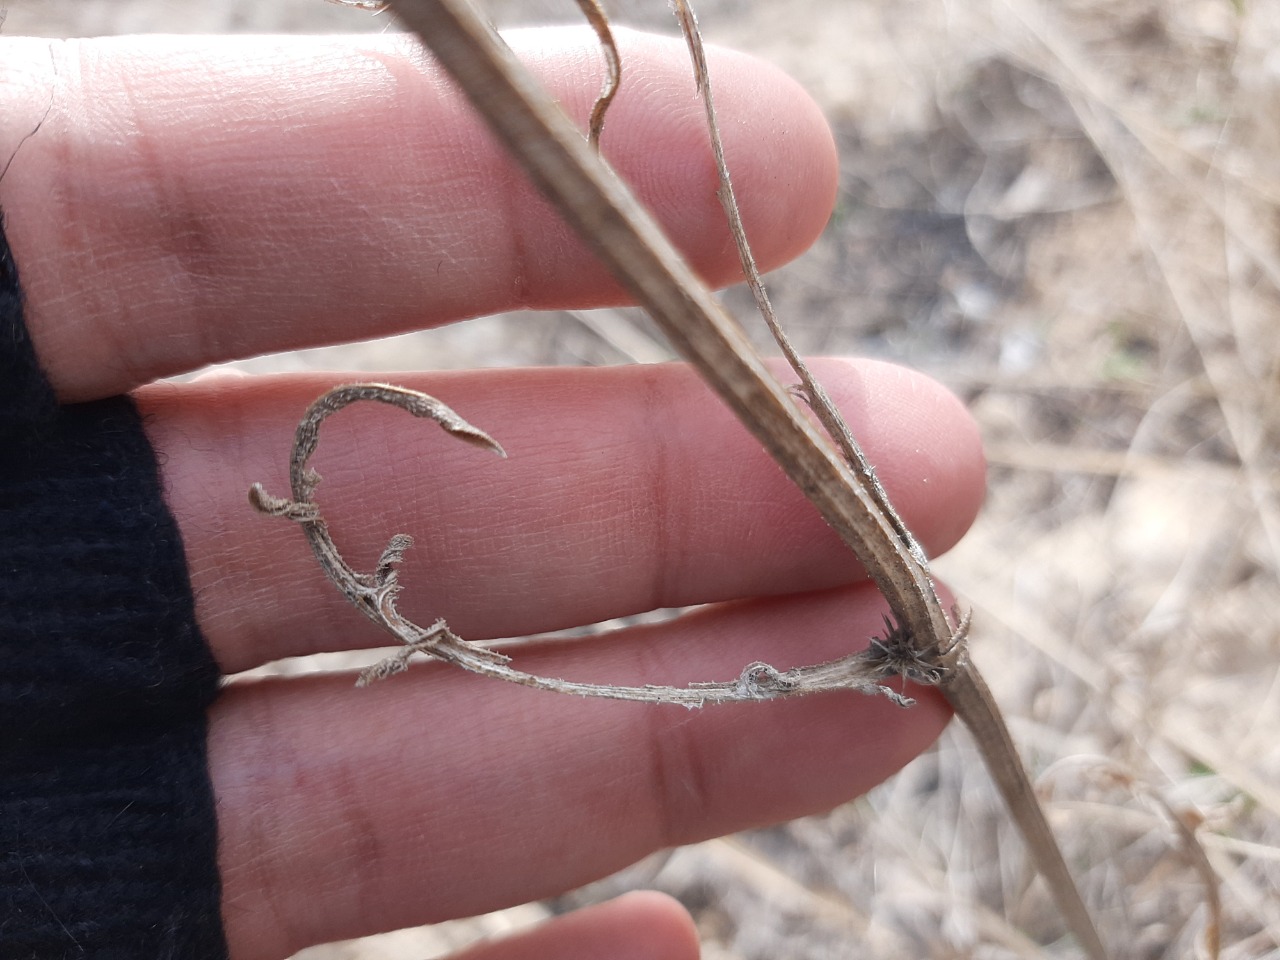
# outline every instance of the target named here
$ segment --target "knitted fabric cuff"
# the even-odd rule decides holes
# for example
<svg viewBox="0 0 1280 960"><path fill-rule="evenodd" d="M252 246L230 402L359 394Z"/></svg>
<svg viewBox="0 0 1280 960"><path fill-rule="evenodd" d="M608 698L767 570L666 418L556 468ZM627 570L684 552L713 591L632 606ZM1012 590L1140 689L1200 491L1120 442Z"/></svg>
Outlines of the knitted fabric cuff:
<svg viewBox="0 0 1280 960"><path fill-rule="evenodd" d="M194 603L178 529L163 502L156 460L132 401L125 397L60 407L40 369L23 323L18 276L0 221L0 959L213 960L226 957L216 859L216 818L206 759L206 710L216 693L219 672L194 620Z"/></svg>

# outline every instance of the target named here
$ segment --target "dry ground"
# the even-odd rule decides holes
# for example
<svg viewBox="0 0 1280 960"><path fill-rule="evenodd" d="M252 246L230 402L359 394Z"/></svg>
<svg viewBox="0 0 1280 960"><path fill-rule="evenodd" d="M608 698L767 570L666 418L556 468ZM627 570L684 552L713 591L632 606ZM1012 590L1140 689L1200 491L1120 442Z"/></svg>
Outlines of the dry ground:
<svg viewBox="0 0 1280 960"><path fill-rule="evenodd" d="M1280 957L1280 335L1280 167L1280 6L1273 0L974 0L704 0L700 9L708 38L752 50L790 69L825 106L843 150L843 184L837 214L813 254L773 278L779 308L808 350L882 355L929 370L967 399L986 432L992 492L976 530L938 569L976 609L976 656L1004 705L1109 938L1125 959L1202 956L1207 916L1203 886L1170 825L1170 812L1194 826L1222 889L1221 955L1238 960ZM871 795L824 816L674 852L588 890L487 918L306 951L306 960L423 957L639 883L674 892L696 913L710 958L1044 957L1072 955L1054 941L1061 933L962 731L950 731L938 748ZM644 362L670 355L658 339L611 314L482 320L397 341L273 358L250 368ZM131 31L374 30L386 23L315 0L10 0L6 32L69 35ZM571 19L572 7L503 0L500 23ZM671 30L663 1L618 3L618 20Z"/></svg>

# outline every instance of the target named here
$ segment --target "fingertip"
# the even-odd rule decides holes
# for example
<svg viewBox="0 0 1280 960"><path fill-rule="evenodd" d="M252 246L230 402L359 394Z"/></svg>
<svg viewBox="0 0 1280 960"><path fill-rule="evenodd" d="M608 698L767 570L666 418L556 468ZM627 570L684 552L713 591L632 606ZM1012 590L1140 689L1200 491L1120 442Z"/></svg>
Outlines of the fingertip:
<svg viewBox="0 0 1280 960"><path fill-rule="evenodd" d="M737 249L717 193L719 182L704 109L684 45L672 38L619 29L617 33L622 55L622 87L605 124L601 150L708 284L722 287L743 279ZM742 52L707 46L710 84L729 171L756 262L764 272L783 264L809 249L825 227L834 206L838 182L838 162L833 135L819 107L798 82L770 63ZM543 242L522 244L529 306L564 306L565 268L573 267L581 307L620 302L617 283L602 274L594 280L564 258L565 243L546 243L546 226L535 216L521 220L538 226ZM560 31L536 36L541 57L532 64L537 72L542 59L584 70L580 47L559 50L548 42L584 43L579 31ZM553 92L573 115L584 114L591 102L577 102L593 87L581 77L571 91L558 79ZM529 38L515 36L512 43L524 55Z"/></svg>
<svg viewBox="0 0 1280 960"><path fill-rule="evenodd" d="M729 87L727 94L715 93L728 122L722 122L729 165L747 232L761 271L769 271L801 255L818 239L832 215L838 188L839 160L832 130L818 105L799 82L775 66L750 55L728 50L716 50L717 61Z"/></svg>
<svg viewBox="0 0 1280 960"><path fill-rule="evenodd" d="M825 228L834 206L838 182L838 159L832 132L818 105L797 81L772 64L748 54L712 46L707 50L712 89L728 167L746 231L761 271L768 271L796 258L811 246ZM695 169L682 171L690 184L700 184L711 209L691 229L702 228L710 242L693 254L707 281L716 286L741 280L736 249L716 194L719 184L708 148L690 144L683 152ZM695 141L709 140L699 102L688 136ZM682 210L659 208L664 222L678 223L677 218L698 210L685 199ZM715 250L722 258L714 262L699 260L704 251ZM678 64L675 69L689 71L687 62Z"/></svg>
<svg viewBox="0 0 1280 960"><path fill-rule="evenodd" d="M675 898L663 892L650 890L640 890L627 893L605 904L613 913L623 940L632 944L636 952L631 957L635 960L695 960L700 956L700 944L697 928L688 910Z"/></svg>
<svg viewBox="0 0 1280 960"><path fill-rule="evenodd" d="M979 426L961 400L941 382L919 371L883 361L833 359L814 362L814 370L839 405L850 413L852 428L863 449L875 451L875 469L896 508L931 556L940 555L956 544L976 519L986 493L986 463Z"/></svg>
<svg viewBox="0 0 1280 960"><path fill-rule="evenodd" d="M478 945L455 956L452 960L538 960L553 956L563 960L595 960L599 957L609 957L615 960L697 960L700 951L696 929L690 916L680 903L668 895L653 891L636 891L552 920L532 930L493 942Z"/></svg>

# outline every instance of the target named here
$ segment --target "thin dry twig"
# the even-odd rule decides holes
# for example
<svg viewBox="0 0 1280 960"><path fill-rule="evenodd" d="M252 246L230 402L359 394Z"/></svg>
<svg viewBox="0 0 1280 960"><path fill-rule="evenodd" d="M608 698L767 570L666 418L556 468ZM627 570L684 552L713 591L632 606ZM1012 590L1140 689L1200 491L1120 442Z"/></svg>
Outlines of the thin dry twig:
<svg viewBox="0 0 1280 960"><path fill-rule="evenodd" d="M334 543L314 496L322 477L308 464L319 445L320 427L329 416L354 403L365 401L387 403L439 424L448 434L504 457L506 453L494 439L427 394L388 384L359 383L333 387L310 405L296 431L290 462L291 499L273 497L258 483L250 488L250 502L259 512L299 522L323 570L357 609L399 638L405 647L361 673L359 687L404 671L413 654L424 654L488 677L555 692L611 699L674 704L695 708L717 703L779 699L841 689L881 695L904 707L915 702L886 685L885 681L898 676L919 684L937 684L942 680L933 651L923 657L906 643L906 635L886 619L886 636L873 639L865 650L837 660L782 671L764 662L749 663L735 680L724 682L695 682L686 687L658 685L633 686L582 683L528 673L511 667L508 656L456 636L442 619L425 628L401 615L395 604L401 589L396 571L413 539L401 533L391 538L372 574L359 573L349 566ZM964 620L953 642L963 643L969 624Z"/></svg>
<svg viewBox="0 0 1280 960"><path fill-rule="evenodd" d="M621 61L616 42L607 17L598 0L576 0L579 8L595 33L606 62L606 77L592 109L588 123L588 142L598 150L606 114L621 85Z"/></svg>
<svg viewBox="0 0 1280 960"><path fill-rule="evenodd" d="M795 356L804 396L842 450L838 451L812 426L789 392L770 374L739 327L722 309L655 224L484 20L463 0L394 0L393 10L432 50L534 180L761 443L859 558L886 597L897 621L862 654L784 673L764 664L750 664L735 682L666 689L670 701L692 706L732 699L764 699L838 687L890 693L877 680L895 674L939 686L974 734L988 766L1074 934L1092 960L1107 956L1040 808L995 701L967 654L967 619L954 629L939 600L922 551L893 509L840 416ZM424 652L514 682L588 695L654 700L656 688L617 688L549 681L510 669L502 655L459 639L441 622L425 629L401 618L395 609L397 565L410 541L401 535L392 539L372 576L355 573L338 555L311 495L320 478L305 465L317 442L319 423L336 409L362 398L392 403L436 420L450 433L494 450L496 443L434 399L382 384L342 387L315 402L300 426L291 463L292 500L273 499L256 484L250 497L258 509L300 521L320 561L356 606L402 638L408 649L361 679L397 672L413 652ZM693 14L683 2L678 6L706 101L722 184L721 193L758 301L767 304L732 196ZM768 307L766 314L790 359L794 354Z"/></svg>
<svg viewBox="0 0 1280 960"><path fill-rule="evenodd" d="M747 283L757 307L773 338L800 381L796 391L815 413L823 427L861 481L916 562L925 568L929 562L923 548L896 511L868 459L822 385L814 377L777 318L749 243L723 147L703 42L695 13L687 0L671 0L689 50L698 91L704 103L708 130L718 177L717 195L726 213Z"/></svg>

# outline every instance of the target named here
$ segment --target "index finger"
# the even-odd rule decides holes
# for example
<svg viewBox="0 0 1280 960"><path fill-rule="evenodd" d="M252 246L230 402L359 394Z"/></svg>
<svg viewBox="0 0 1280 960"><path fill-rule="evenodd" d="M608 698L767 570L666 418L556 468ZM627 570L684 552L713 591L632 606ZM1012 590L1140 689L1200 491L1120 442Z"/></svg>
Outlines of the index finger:
<svg viewBox="0 0 1280 960"><path fill-rule="evenodd" d="M506 309L593 306L621 302L623 293L509 159L435 65L400 35L367 38L208 38L136 37L76 42L5 40L5 84L0 84L4 142L16 141L47 106L48 115L18 151L0 190L28 301L27 321L46 372L64 401L98 398L209 363L268 352L373 337ZM711 282L726 283L741 275L716 195L716 180L699 102L680 42L622 31L620 35L625 78L602 139L604 152ZM790 79L749 57L718 50L712 56L729 154L758 258L766 268L796 255L817 236L832 209L836 168L830 134L816 107ZM573 115L585 118L600 83L602 60L589 30L552 29L516 32L510 41Z"/></svg>

